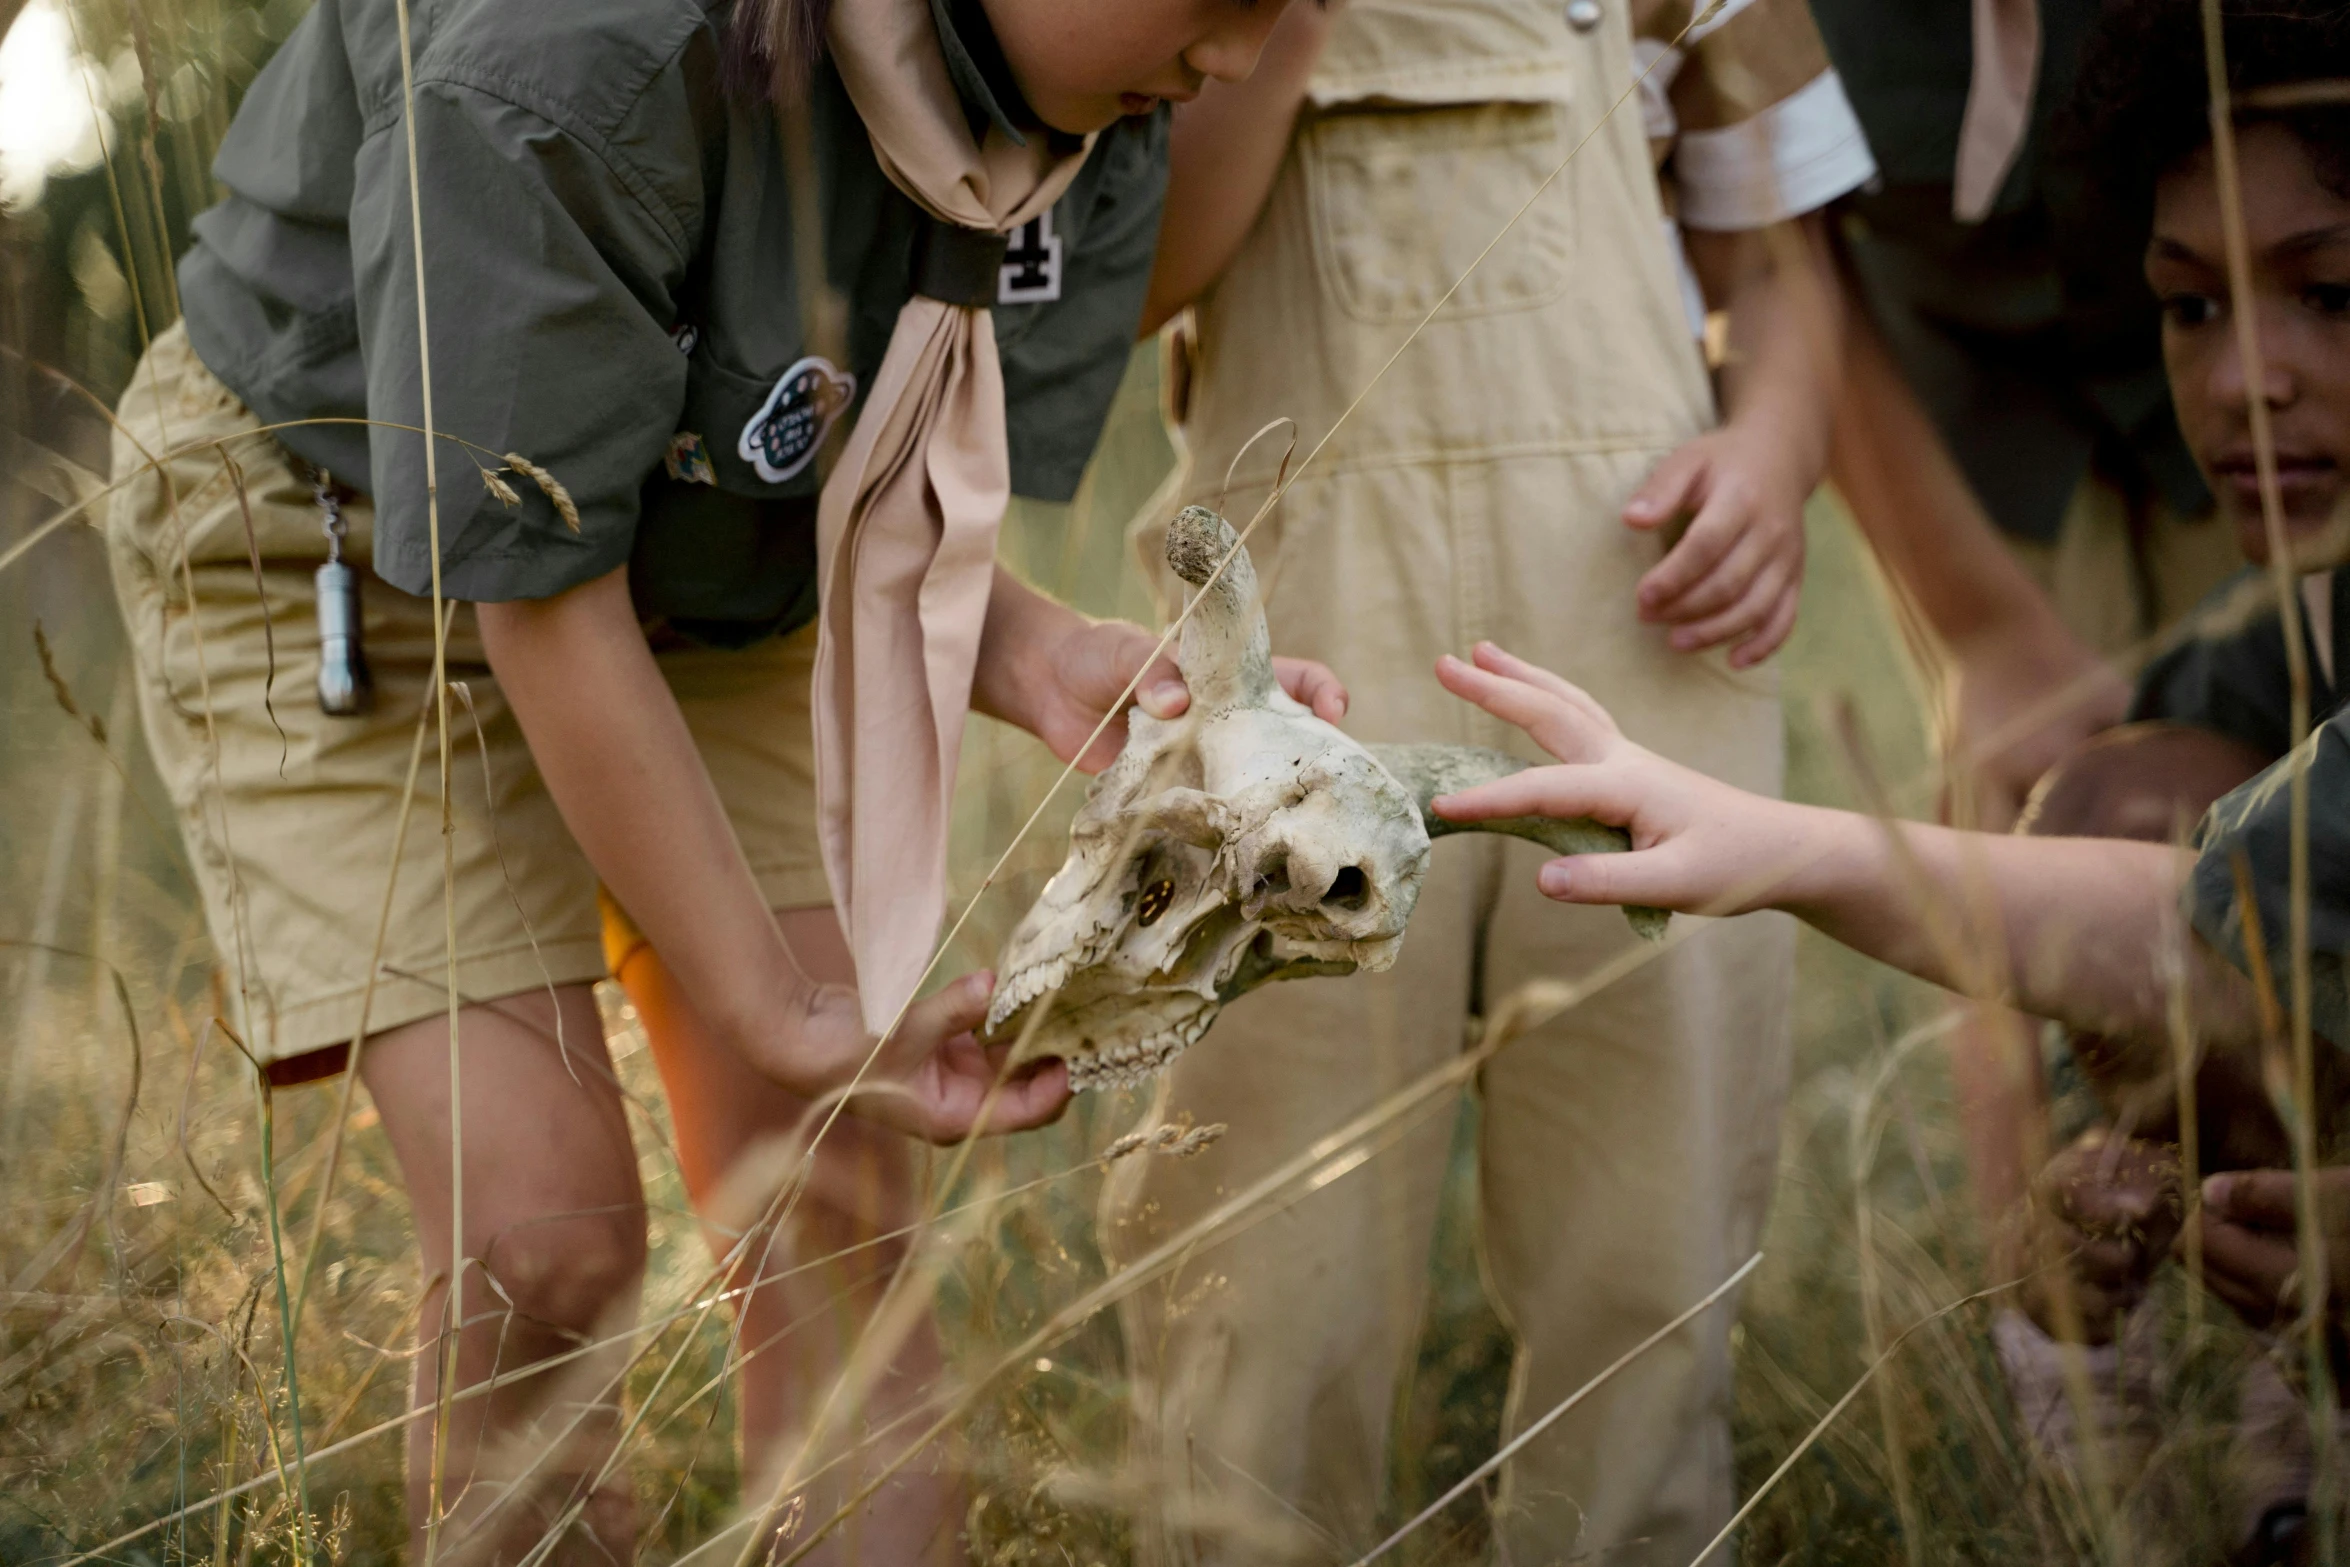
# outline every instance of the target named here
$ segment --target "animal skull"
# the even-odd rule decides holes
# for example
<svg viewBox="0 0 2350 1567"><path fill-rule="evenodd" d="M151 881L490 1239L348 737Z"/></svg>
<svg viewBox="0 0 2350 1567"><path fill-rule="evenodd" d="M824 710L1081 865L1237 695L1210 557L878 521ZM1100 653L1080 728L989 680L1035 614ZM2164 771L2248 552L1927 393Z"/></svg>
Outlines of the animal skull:
<svg viewBox="0 0 2350 1567"><path fill-rule="evenodd" d="M1072 827L1070 856L1010 938L987 1022L991 1038L1023 1036L1023 1056L1065 1058L1073 1088L1124 1085L1151 1076L1204 1034L1223 1004L1270 980L1386 969L1394 962L1429 862L1431 837L1461 829L1426 812L1436 794L1516 771L1526 764L1496 752L1449 746L1364 748L1279 689L1252 563L1229 526L1209 509L1189 507L1170 526L1166 554L1177 575L1206 591L1184 626L1177 657L1193 696L1186 713L1166 722L1131 711L1127 747L1095 782ZM1624 834L1594 823L1527 819L1483 827L1537 838L1566 853L1624 849ZM1662 915L1630 910L1645 935L1661 931Z"/></svg>

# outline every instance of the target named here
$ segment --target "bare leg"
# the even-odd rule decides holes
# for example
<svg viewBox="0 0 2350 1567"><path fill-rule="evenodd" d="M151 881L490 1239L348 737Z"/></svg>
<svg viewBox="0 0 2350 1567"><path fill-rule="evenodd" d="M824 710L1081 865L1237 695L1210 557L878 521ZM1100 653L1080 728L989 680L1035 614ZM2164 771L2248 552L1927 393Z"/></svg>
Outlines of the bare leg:
<svg viewBox="0 0 2350 1567"><path fill-rule="evenodd" d="M844 1115L826 1134L786 1233L754 1236L735 1281L770 1278L737 1308L742 1359L739 1388L746 1502L769 1495L866 1325L905 1249L896 1243L865 1244L914 1220L919 1209L920 1150L896 1134ZM708 1033L651 946L638 944L618 965L618 974L647 1029L671 1104L682 1169L714 1255L723 1259L761 1218L822 1116L807 1101L776 1086ZM895 1476L862 1513L808 1558L812 1563L895 1567L960 1562L961 1482L926 1461ZM940 1373L942 1355L926 1317L893 1360L887 1377L852 1410L832 1412L822 1455L829 1457L918 1398ZM851 983L855 974L832 909L777 911L785 937L811 979ZM841 1465L807 1489L802 1519L826 1519L871 1470L869 1461ZM895 1452L899 1444L884 1440L871 1451L875 1459Z"/></svg>
<svg viewBox="0 0 2350 1567"><path fill-rule="evenodd" d="M1995 1235L2023 1203L2032 1177L2050 1157L2047 1094L2038 1050L2036 1021L1993 1004L1956 999L1949 1003L1962 1014L1950 1037L1949 1058L1966 1159L1984 1233Z"/></svg>
<svg viewBox="0 0 2350 1567"><path fill-rule="evenodd" d="M568 986L555 995L527 994L461 1011L465 1279L455 1320L443 1316L451 1254L452 1168L448 1026L436 1018L377 1034L363 1055L362 1073L406 1178L427 1281L412 1404L435 1404L448 1342L438 1334L455 1326L455 1385L461 1389L623 1331L634 1318L645 1251L645 1218L631 1139L589 986ZM595 1410L620 1365L618 1350L584 1357L411 1425L408 1443L412 1560L425 1561L437 1458L441 1517L433 1560L470 1567L518 1562L551 1528L565 1531L548 1562L604 1564L634 1559L632 1505L624 1479L579 1495L609 1453L617 1404ZM554 1040L558 1006L569 1062Z"/></svg>

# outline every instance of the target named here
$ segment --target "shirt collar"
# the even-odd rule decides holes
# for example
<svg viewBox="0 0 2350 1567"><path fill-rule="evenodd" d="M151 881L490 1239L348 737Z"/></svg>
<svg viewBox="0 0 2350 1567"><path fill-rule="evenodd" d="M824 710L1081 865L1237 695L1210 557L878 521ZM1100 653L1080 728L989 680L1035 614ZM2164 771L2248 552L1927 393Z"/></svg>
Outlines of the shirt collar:
<svg viewBox="0 0 2350 1567"><path fill-rule="evenodd" d="M1035 127L1040 123L1019 88L979 0L929 0L950 78L969 112L975 135L991 122L1015 146L1027 145L1022 126Z"/></svg>

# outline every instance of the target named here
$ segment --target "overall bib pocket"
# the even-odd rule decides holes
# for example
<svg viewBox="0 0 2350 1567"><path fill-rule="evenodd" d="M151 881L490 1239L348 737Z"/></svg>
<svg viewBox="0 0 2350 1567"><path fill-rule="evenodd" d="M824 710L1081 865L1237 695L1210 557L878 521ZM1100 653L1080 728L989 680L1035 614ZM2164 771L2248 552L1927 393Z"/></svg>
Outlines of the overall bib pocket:
<svg viewBox="0 0 2350 1567"><path fill-rule="evenodd" d="M1446 317L1506 313L1550 303L1566 290L1573 258L1576 171L1569 166L1505 233L1501 232L1565 158L1565 105L1540 100L1420 107L1367 107L1323 114L1300 128L1300 152L1306 177L1315 261L1324 288L1350 317L1369 324L1416 324L1458 280Z"/></svg>

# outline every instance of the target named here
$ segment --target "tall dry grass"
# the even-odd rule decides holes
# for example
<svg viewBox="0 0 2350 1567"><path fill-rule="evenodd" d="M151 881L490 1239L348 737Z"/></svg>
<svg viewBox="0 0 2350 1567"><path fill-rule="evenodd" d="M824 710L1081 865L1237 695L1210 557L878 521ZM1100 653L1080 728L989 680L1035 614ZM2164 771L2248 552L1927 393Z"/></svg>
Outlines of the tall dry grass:
<svg viewBox="0 0 2350 1567"><path fill-rule="evenodd" d="M250 1068L206 1020L224 1009L168 802L144 757L98 540L75 526L22 553L0 582L0 1204L0 1562L52 1562L169 1518L105 1559L137 1563L380 1562L401 1555L399 1420L419 1297L395 1167L369 1112L359 1114L323 1221L328 1245L295 1343L282 1341L274 1231L301 1237L314 1223L332 1096L314 1089L275 1096L267 1146ZM1998 1374L1988 1329L1996 1302L1955 1305L1996 1280L1968 1190L1930 992L1806 935L1800 947L1797 1089L1787 1115L1780 1196L1737 1330L1737 1449L1742 1493L1763 1485L1879 1358L1884 1367L1760 1502L1739 1540L1752 1563L2217 1561L2231 1521L2217 1503L2237 1367L2258 1348L2217 1321L2191 1331L2177 1280L2164 1284L2151 1383L2163 1419L2142 1462L2118 1453L2098 1484L2037 1459ZM0 555L31 534L104 459L104 426L44 365L110 403L173 308L167 263L212 191L203 165L242 84L299 15L299 0L92 0L70 7L81 49L105 67L110 156L0 219L0 410ZM673 1561L713 1536L738 1507L723 1314L694 1310L705 1271L642 1033L614 995L605 1020L632 1104L652 1227L645 1330L625 1395L638 1434L627 1457L648 1562ZM974 1478L965 1538L985 1563L1119 1564L1132 1556L1122 1505L1124 1362L1112 1314L1095 1313L1002 1376L969 1386L953 1449ZM1056 1129L976 1150L947 1204L938 1298L957 1389L1104 1283L1092 1231L1105 1147L1142 1113L1134 1097L1089 1097ZM1792 793L1828 803L1860 802L1856 766L1905 786L1903 809L1930 805L1922 688L1854 534L1826 504L1814 506L1807 616L1785 658ZM1473 1097L1460 1102L1428 1321L1397 1406L1386 1519L1410 1519L1497 1447L1510 1346L1477 1278ZM1070 508L1019 507L1007 526L1006 552L1029 577L1096 612L1141 613L1120 529L1167 468L1150 353L1138 354L1085 490ZM957 808L956 885L969 894L1058 772L1034 743L979 720ZM952 956L984 962L1058 856L1068 794L1024 847ZM1396 1561L1479 1562L1489 1549L1484 1501L1472 1495L1407 1541ZM291 1474L295 1370L309 1473Z"/></svg>

